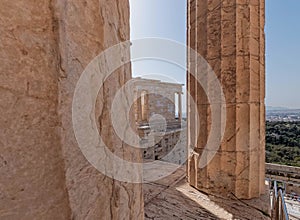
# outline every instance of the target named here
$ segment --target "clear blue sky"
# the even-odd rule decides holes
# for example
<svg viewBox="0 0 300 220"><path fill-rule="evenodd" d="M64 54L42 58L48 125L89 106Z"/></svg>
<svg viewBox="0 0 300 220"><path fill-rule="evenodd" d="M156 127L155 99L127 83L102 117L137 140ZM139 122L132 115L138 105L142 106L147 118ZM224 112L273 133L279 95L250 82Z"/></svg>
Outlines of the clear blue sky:
<svg viewBox="0 0 300 220"><path fill-rule="evenodd" d="M266 67L267 75L267 97L266 101L268 105L296 108L300 108L300 0L266 0L266 55L267 63Z"/></svg>
<svg viewBox="0 0 300 220"><path fill-rule="evenodd" d="M267 64L266 68L267 82L267 97L266 101L267 105L295 108L300 108L300 0L266 0L266 58ZM130 0L131 14L131 40L147 37L157 37L171 39L186 44L186 0ZM155 61L140 61L133 63L133 76L143 76L151 74L163 74L169 77L168 81L176 81L181 83L185 83L185 71L173 65Z"/></svg>

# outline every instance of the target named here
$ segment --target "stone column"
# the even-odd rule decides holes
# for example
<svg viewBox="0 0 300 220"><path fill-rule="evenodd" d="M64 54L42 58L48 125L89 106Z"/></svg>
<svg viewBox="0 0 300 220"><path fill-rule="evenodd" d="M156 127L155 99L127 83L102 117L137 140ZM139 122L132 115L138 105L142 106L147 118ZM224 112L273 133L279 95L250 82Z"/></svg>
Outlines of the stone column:
<svg viewBox="0 0 300 220"><path fill-rule="evenodd" d="M182 95L180 91L178 94L178 117L180 122L182 119L182 96L181 98Z"/></svg>
<svg viewBox="0 0 300 220"><path fill-rule="evenodd" d="M195 112L196 107L193 101L196 97L195 88L195 76L188 71L187 74L187 88L188 92L187 99L187 130L188 134L187 138L188 152L189 156L192 156L189 159L194 161L195 154L191 154L191 149L195 148L196 130L195 122L197 118L196 111ZM187 0L187 27L188 25L187 40L188 47L187 56L187 66L188 70L195 70L196 67L195 62L196 57L193 55L196 55L192 52L196 50L196 41L197 43L196 36L196 9L195 11L196 4L196 0ZM191 184L191 185L195 186L197 181L197 175L195 175L196 170L197 170L195 166L192 166L192 162L187 163L187 176L188 180Z"/></svg>
<svg viewBox="0 0 300 220"><path fill-rule="evenodd" d="M212 160L203 168L199 168L199 159L207 149L205 148L211 127L211 106L203 89L199 83L192 81L192 77L188 74L188 89L196 104L199 115L199 123L195 124L195 130L199 130L199 136L189 128L188 133L189 144L193 144L192 140L197 140L191 147L195 149L189 153L188 172L190 184L203 191L210 193L225 194L232 193L238 197L247 199L258 197L265 192L264 180L265 158L265 107L264 103L265 93L265 68L264 11L264 0L212 0L208 1L198 0L189 0L188 39L188 45L204 57L212 68L221 83L226 100L223 106L227 110L225 133L218 151ZM188 53L188 68L199 78L205 74L196 59ZM193 125L193 105L189 99L188 123ZM192 41L195 36L195 42Z"/></svg>

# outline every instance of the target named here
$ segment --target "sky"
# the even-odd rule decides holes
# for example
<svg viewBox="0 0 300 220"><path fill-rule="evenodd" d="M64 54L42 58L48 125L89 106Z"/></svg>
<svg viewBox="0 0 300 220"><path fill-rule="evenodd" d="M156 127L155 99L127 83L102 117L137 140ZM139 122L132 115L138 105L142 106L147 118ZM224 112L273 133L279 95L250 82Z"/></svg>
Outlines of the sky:
<svg viewBox="0 0 300 220"><path fill-rule="evenodd" d="M287 107L300 109L300 0L266 0L266 60L267 94L266 101L267 105Z"/></svg>
<svg viewBox="0 0 300 220"><path fill-rule="evenodd" d="M266 0L266 94L266 103L268 106L281 107L296 108L300 109L300 64L300 34L300 0ZM131 40L149 37L154 37L172 39L186 45L186 9L187 7L186 0L130 0L130 5L131 17L130 21L131 29ZM141 76L147 78L154 78L172 82L186 83L186 71L172 64L156 61L144 60L132 63L133 76ZM183 106L186 102L185 97L183 99Z"/></svg>

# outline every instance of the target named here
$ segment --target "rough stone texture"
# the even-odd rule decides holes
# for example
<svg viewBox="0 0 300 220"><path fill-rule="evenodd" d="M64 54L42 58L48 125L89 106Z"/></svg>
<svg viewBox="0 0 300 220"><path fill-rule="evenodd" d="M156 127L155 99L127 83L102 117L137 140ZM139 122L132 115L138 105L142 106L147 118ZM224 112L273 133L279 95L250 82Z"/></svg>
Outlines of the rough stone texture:
<svg viewBox="0 0 300 220"><path fill-rule="evenodd" d="M128 184L115 181L101 174L87 162L80 151L74 137L71 116L72 97L76 83L85 66L97 55L105 49L121 41L129 40L129 2L124 0L58 1L51 0L31 1L9 1L3 0L0 6L0 31L1 35L0 48L0 65L1 69L0 82L1 97L0 101L2 114L0 118L1 130L0 172L1 176L0 189L0 219L143 219L143 211L142 189L140 184ZM131 77L130 65L126 65L115 72L112 81L107 82L100 93L105 104L105 109L97 109L97 113L107 116L115 91ZM128 160L139 160L140 156L129 149L119 139L115 138L108 117L95 116L99 118L99 125L108 126L103 129L109 133L107 140L111 149L122 154ZM123 56L129 56L129 52Z"/></svg>
<svg viewBox="0 0 300 220"><path fill-rule="evenodd" d="M149 122L149 120L154 114L158 114L164 117L167 122L175 120L176 116L181 117L182 108L181 103L182 89L182 85L180 84L164 82L158 80L154 80L139 78L134 78L133 81L134 89L137 99L135 103L135 119L138 124L145 122ZM179 108L178 109L178 116L175 112L176 108L175 103L175 94L178 94L177 99ZM144 108L143 108L141 99L144 95Z"/></svg>
<svg viewBox="0 0 300 220"><path fill-rule="evenodd" d="M261 207L265 201L256 200L256 204L251 203L247 200L240 200L232 195L226 198L215 195L207 195L198 191L187 183L185 179L185 168L181 167L169 176L158 181L149 183L143 185L144 196L145 200L145 219L177 220L182 219L205 219L254 219L269 220L269 210L266 210L266 212L260 211ZM266 199L269 199L268 195ZM256 208L260 206L260 209Z"/></svg>
<svg viewBox="0 0 300 220"><path fill-rule="evenodd" d="M142 218L143 214L142 209L142 201L141 185L128 184L113 180L101 174L89 164L80 151L77 145L72 129L71 109L72 105L73 92L77 81L85 66L96 56L105 49L118 43L129 39L129 9L127 1L120 0L116 1L102 0L85 1L76 0L72 1L58 2L58 8L63 9L60 13L64 18L60 26L61 45L60 46L63 57L61 65L60 92L60 112L62 120L62 140L64 157L69 159L65 160L66 172L66 181L69 194L70 205L73 211L73 216L79 219L101 217L101 219L137 219ZM99 118L99 127L101 134L110 150L122 158L129 160L135 159L140 154L131 151L116 135L111 124L110 113L112 101L116 92L131 76L131 72L130 65L126 65L114 72L104 84L99 94L99 98L103 107L96 109L96 118ZM129 51L123 56L129 56ZM74 16L79 13L81 16ZM100 106L97 102L96 106Z"/></svg>
<svg viewBox="0 0 300 220"><path fill-rule="evenodd" d="M35 1L15 1L6 0L1 1L0 14L0 92L1 113L0 120L1 127L0 156L0 219L70 219L71 213L68 203L68 196L65 184L64 167L61 150L59 131L60 121L57 113L58 103L58 73L57 68L59 64L57 46L53 29L54 24L51 1L47 0Z"/></svg>
<svg viewBox="0 0 300 220"><path fill-rule="evenodd" d="M181 120L182 110L181 102L182 88L182 84L163 82L159 80L146 79L138 77L133 79L133 88L135 95L134 109L135 119L137 126L138 133L141 138L140 145L143 149L143 157L147 162L155 160L166 160L173 163L180 164L186 160L186 123ZM177 100L177 115L176 112L176 98ZM161 117L157 118L153 116L160 115Z"/></svg>
<svg viewBox="0 0 300 220"><path fill-rule="evenodd" d="M150 135L143 138L140 142L140 144L143 149L143 157L147 162L157 160L167 161L171 163L180 164L185 163L187 158L186 137L186 127L178 129L173 129L163 133L157 132L153 133Z"/></svg>
<svg viewBox="0 0 300 220"><path fill-rule="evenodd" d="M89 164L78 148L72 129L71 110L73 92L77 81L84 68L94 57L107 48L121 41L129 40L129 1L92 0L88 1L76 0L52 0L28 1L2 0L0 10L0 65L1 69L0 82L1 134L0 149L0 219L143 219L143 202L141 185L121 183L104 176ZM196 187L208 192L226 193L231 192L240 198L251 198L260 196L264 191L264 121L264 0L224 0L189 0L189 27L188 44L206 58L215 71L222 83L225 93L228 112L225 139L217 155L207 168L200 170L196 166L209 130L210 120L209 105L200 87L192 76L188 75L188 88L197 105L189 105L188 134L189 145L196 147L195 152L189 163L189 180ZM138 150L134 151L117 138L110 123L109 110L115 93L131 76L129 64L116 71L104 85L99 94L99 100L105 107L95 109L100 129L105 137L106 143L114 153L130 161L141 159ZM186 217L196 218L200 215L206 219L218 216L221 212L211 213L215 205L209 206L210 211L198 209L203 203L195 202L195 198L186 200L178 190L167 185L168 180L162 180L158 189L166 189L171 191L159 193L151 201L157 201L146 206L147 216L153 218L160 212L162 219L183 218L182 213L174 213L173 208L184 207ZM235 206L235 203L228 203L236 217L243 217L247 206ZM189 69L197 69L197 60L189 55ZM198 117L194 114L197 107L199 111L201 127L197 126ZM189 192L193 189L185 184L181 192ZM200 130L200 138L196 143L196 132ZM254 219L259 219L263 213L259 212ZM222 204L224 200L220 199L216 202ZM171 203L178 199L179 203ZM253 214L250 207L249 215ZM129 56L129 50L124 56ZM152 195L147 194L147 200Z"/></svg>
<svg viewBox="0 0 300 220"><path fill-rule="evenodd" d="M204 150L211 127L211 106L203 89L200 84L196 82L192 75L188 73L188 90L196 103L196 108L189 100L188 137L188 145L194 149L190 154L188 173L190 183L197 188L209 193L219 193L224 194L233 193L239 198L248 199L258 197L265 193L264 180L265 152L264 148L265 132L265 113L264 101L265 95L264 30L264 0L244 1L235 0L231 1L215 0L208 1L190 0L188 4L188 45L206 59L221 82L226 101L223 106L227 111L225 132L221 146L213 160L203 169L198 168L198 162ZM199 65L198 61L188 50L188 68L196 73L198 79L206 73L205 67ZM210 81L203 84L210 89ZM199 119L194 114L197 106ZM196 135L199 130L199 136Z"/></svg>

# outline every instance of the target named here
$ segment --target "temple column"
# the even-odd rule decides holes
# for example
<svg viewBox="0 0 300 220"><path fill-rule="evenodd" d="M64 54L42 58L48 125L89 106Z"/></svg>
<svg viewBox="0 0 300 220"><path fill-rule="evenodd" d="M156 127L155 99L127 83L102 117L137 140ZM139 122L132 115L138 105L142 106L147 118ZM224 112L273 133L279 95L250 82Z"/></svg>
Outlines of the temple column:
<svg viewBox="0 0 300 220"><path fill-rule="evenodd" d="M221 84L226 101L219 106L226 109L225 130L218 150L212 160L207 160L207 165L202 168L198 167L201 156L208 154L209 148L207 141L210 133L212 120L212 105L217 103L209 103L205 89L214 86L209 82L203 82L206 67L188 51L188 90L191 97L188 101L188 135L189 147L195 148L189 152L188 171L189 182L193 186L208 193L227 194L232 193L239 198L248 199L258 197L265 192L264 178L265 160L265 106L264 102L265 96L265 68L264 9L265 5L264 0L232 0L228 1L218 0L205 1L201 0L188 0L188 46L204 58L213 70ZM195 123L194 119L196 112L193 108L198 109L199 123ZM216 114L217 120L221 121L222 115ZM198 82L201 77L202 85ZM191 39L195 37L195 42ZM191 102L192 98L195 104Z"/></svg>
<svg viewBox="0 0 300 220"><path fill-rule="evenodd" d="M182 94L180 93L178 93L178 118L180 122L182 119L182 96L181 98Z"/></svg>

